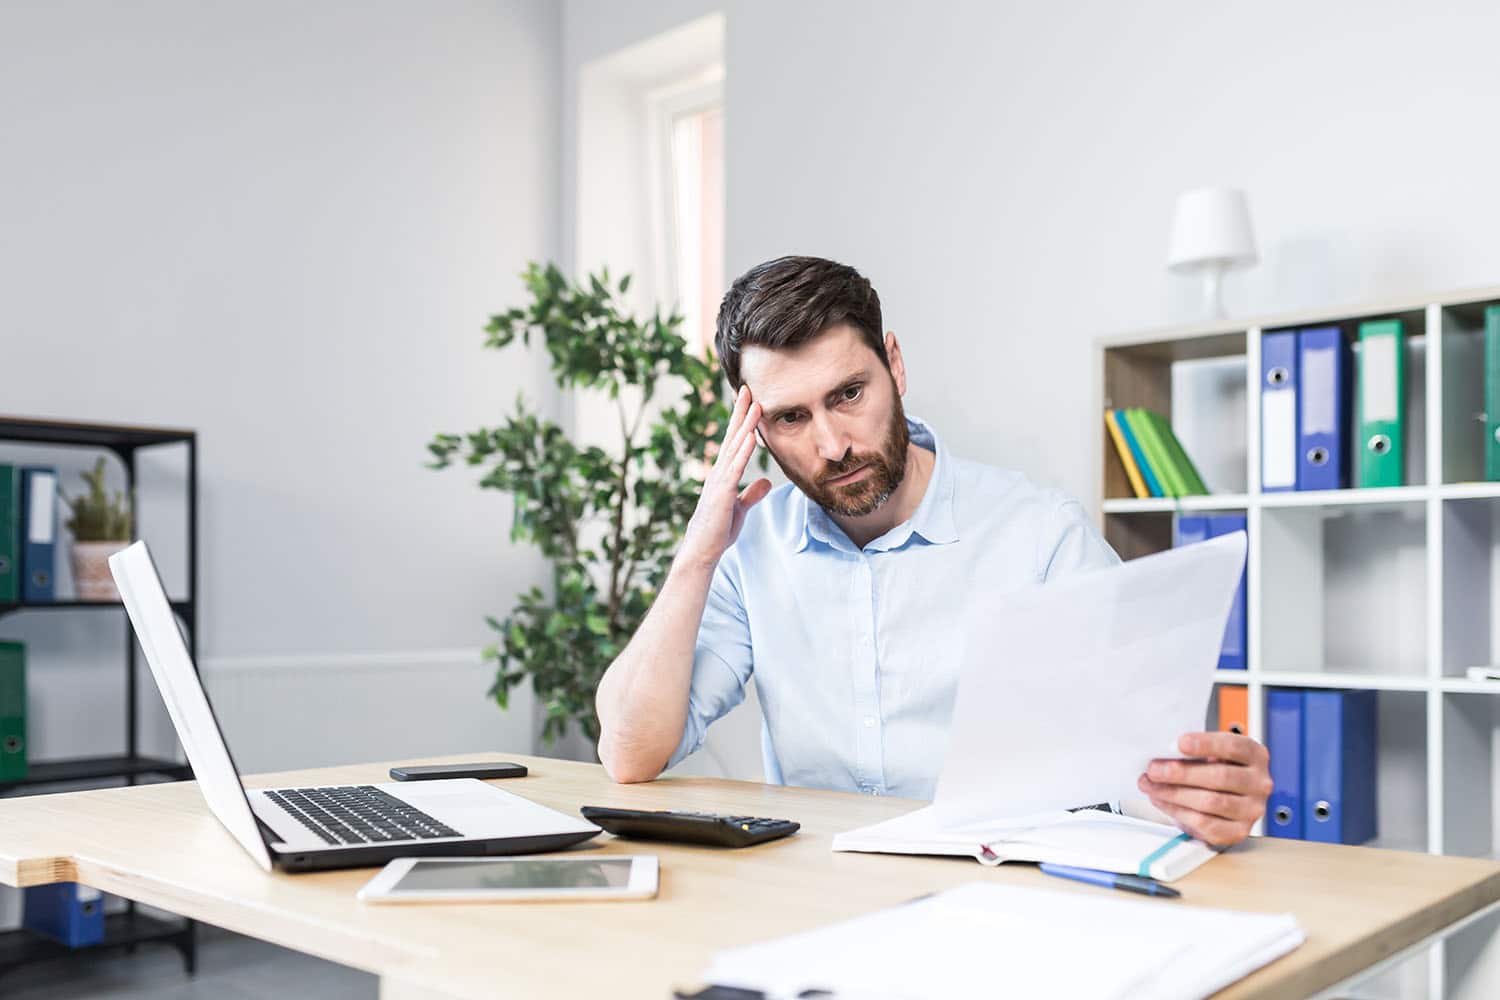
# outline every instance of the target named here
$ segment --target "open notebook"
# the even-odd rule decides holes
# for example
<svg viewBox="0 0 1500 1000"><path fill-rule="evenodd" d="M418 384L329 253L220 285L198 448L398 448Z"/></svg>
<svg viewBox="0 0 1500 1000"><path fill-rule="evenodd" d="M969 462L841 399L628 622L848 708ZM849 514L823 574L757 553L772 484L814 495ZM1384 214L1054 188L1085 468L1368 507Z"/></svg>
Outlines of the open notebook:
<svg viewBox="0 0 1500 1000"><path fill-rule="evenodd" d="M1175 827L1135 817L1092 809L1038 813L1024 819L954 828L943 827L934 808L930 806L877 824L835 835L833 851L970 856L989 866L1011 861L1061 864L1150 877L1166 883L1182 877L1216 855L1216 850L1187 836Z"/></svg>
<svg viewBox="0 0 1500 1000"><path fill-rule="evenodd" d="M1074 1000L1194 1000L1208 996L1298 947L1305 937L1291 914L1241 913L1153 900L1137 901L1090 893L973 883L812 931L717 953L702 979L720 986L760 991L767 997L795 997L807 990L827 990L841 998L1053 997Z"/></svg>

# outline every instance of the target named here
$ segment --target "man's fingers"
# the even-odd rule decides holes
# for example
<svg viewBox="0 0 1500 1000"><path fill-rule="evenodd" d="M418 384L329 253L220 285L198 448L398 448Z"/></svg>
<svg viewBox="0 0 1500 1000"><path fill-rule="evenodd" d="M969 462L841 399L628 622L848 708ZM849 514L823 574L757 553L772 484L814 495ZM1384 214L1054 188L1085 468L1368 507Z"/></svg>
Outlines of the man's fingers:
<svg viewBox="0 0 1500 1000"><path fill-rule="evenodd" d="M1265 765L1269 757L1267 750L1261 743L1245 735L1226 732L1197 732L1185 734L1178 739L1179 750L1187 756L1202 758L1213 758L1252 766Z"/></svg>
<svg viewBox="0 0 1500 1000"><path fill-rule="evenodd" d="M1265 797L1271 793L1269 777L1263 769L1216 761L1157 759L1149 763L1146 774L1152 781L1163 785L1188 786L1243 795Z"/></svg>
<svg viewBox="0 0 1500 1000"><path fill-rule="evenodd" d="M770 480L765 478L760 478L745 488L739 495L739 500L746 511L767 496L772 487Z"/></svg>
<svg viewBox="0 0 1500 1000"><path fill-rule="evenodd" d="M722 442L716 462L724 460L724 451L731 451L740 426L750 406L750 393L747 386L742 386L738 392Z"/></svg>
<svg viewBox="0 0 1500 1000"><path fill-rule="evenodd" d="M740 435L732 444L727 445L725 450L731 451L732 455L723 473L727 481L737 487L743 475L756 444L755 428L758 422L760 413L759 403L750 406L743 424Z"/></svg>
<svg viewBox="0 0 1500 1000"><path fill-rule="evenodd" d="M1263 813L1263 801L1244 795L1198 787L1159 784L1143 776L1138 783L1140 790L1146 793L1158 805L1163 802L1190 809L1201 814L1236 821L1254 822Z"/></svg>
<svg viewBox="0 0 1500 1000"><path fill-rule="evenodd" d="M1192 809L1152 798L1153 803L1173 819L1178 827L1192 836L1213 846L1228 846L1240 842L1249 834L1246 825L1203 814Z"/></svg>

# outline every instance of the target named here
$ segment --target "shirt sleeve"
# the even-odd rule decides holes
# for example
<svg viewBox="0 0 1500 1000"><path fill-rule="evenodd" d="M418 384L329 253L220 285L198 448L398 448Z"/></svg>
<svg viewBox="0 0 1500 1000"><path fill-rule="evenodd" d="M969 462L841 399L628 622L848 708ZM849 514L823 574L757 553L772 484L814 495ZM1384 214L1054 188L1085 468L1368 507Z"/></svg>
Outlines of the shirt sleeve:
<svg viewBox="0 0 1500 1000"><path fill-rule="evenodd" d="M754 671L749 624L738 582L738 562L733 548L720 561L713 578L697 638L684 732L665 769L669 769L700 749L709 726L741 703L745 695L745 686Z"/></svg>
<svg viewBox="0 0 1500 1000"><path fill-rule="evenodd" d="M1065 498L1053 509L1051 517L1052 530L1046 533L1046 540L1041 553L1041 580L1045 582L1059 579L1073 573L1106 568L1119 564L1121 560L1092 524L1081 504L1073 498Z"/></svg>

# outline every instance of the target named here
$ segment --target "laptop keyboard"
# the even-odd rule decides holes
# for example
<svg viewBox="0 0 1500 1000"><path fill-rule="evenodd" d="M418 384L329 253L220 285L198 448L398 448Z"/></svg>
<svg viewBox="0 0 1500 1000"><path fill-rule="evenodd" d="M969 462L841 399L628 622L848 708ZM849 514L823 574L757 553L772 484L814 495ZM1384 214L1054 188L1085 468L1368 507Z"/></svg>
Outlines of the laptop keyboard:
<svg viewBox="0 0 1500 1000"><path fill-rule="evenodd" d="M330 845L341 845L458 837L459 833L424 812L373 786L338 786L332 787L268 790L265 795Z"/></svg>

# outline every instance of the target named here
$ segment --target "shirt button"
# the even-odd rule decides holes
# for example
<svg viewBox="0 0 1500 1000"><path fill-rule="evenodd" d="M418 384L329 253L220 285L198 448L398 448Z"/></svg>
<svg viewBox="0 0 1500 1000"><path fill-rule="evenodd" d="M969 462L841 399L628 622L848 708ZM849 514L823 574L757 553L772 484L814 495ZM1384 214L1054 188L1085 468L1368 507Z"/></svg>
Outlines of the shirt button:
<svg viewBox="0 0 1500 1000"><path fill-rule="evenodd" d="M873 728L876 724L876 720L873 716L868 716L863 719L863 723L866 728Z"/></svg>

